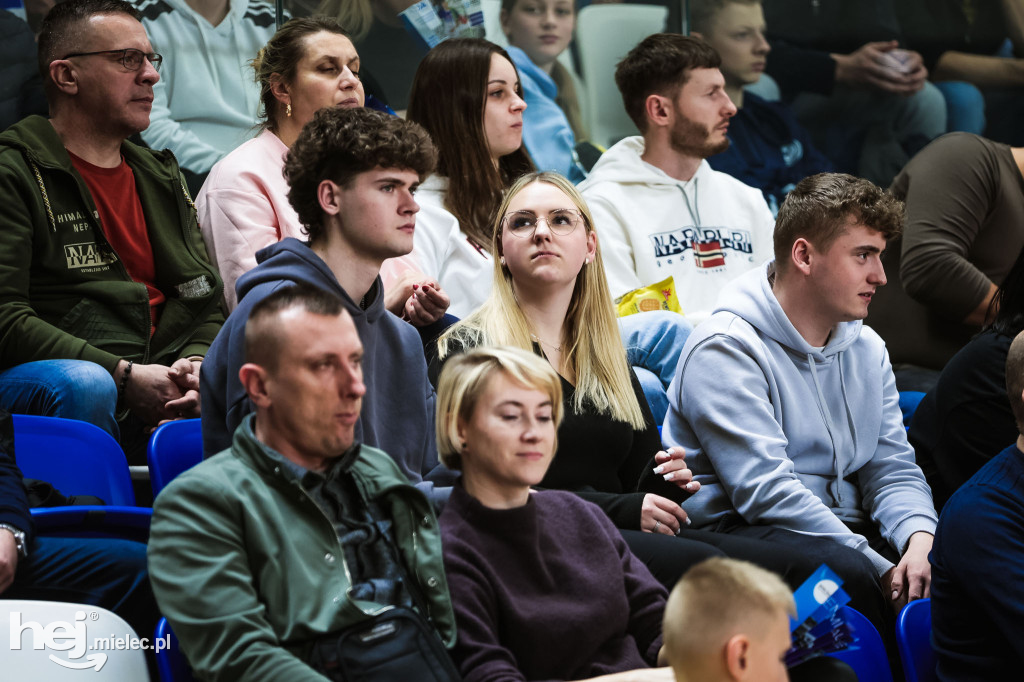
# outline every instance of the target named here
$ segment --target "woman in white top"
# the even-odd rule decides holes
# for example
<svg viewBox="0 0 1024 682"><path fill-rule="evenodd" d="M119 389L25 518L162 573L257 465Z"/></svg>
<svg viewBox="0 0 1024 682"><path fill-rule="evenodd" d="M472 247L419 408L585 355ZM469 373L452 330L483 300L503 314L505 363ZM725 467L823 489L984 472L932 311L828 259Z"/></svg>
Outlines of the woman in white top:
<svg viewBox="0 0 1024 682"><path fill-rule="evenodd" d="M444 41L429 52L420 65L412 87L408 117L426 128L439 150L438 171L423 183L416 198L422 209L418 215L414 252L403 259L413 271L435 277L451 297L450 313L462 319L474 311L490 296L493 265L488 251L493 237L493 217L508 186L534 167L523 145L523 113L526 108L516 67L505 50L485 40L464 38ZM628 316L620 321L624 343L655 416L660 421L668 407L665 389L671 380L682 347L691 328L682 316L665 312Z"/></svg>
<svg viewBox="0 0 1024 682"><path fill-rule="evenodd" d="M501 200L503 191L519 176L534 169L522 143L523 100L517 71L504 49L483 39L461 38L444 41L430 51L419 65L410 96L408 119L425 126L439 150L437 172L422 184L416 198L421 207L413 254L405 260L427 276L434 276L452 298L450 312L461 319L477 308L490 294L490 266L491 218Z"/></svg>

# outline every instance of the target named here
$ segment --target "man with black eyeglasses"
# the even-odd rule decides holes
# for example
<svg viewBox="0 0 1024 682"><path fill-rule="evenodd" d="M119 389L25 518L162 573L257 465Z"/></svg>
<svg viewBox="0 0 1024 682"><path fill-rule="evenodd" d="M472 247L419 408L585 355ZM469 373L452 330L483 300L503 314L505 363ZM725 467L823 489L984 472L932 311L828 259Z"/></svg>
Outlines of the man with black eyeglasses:
<svg viewBox="0 0 1024 682"><path fill-rule="evenodd" d="M146 429L165 420L199 416L199 364L224 320L219 308L222 285L215 268L208 262L191 201L172 153L139 148L125 140L148 126L161 57L154 53L134 7L120 0L70 0L55 7L44 19L38 41L39 64L50 109L50 118L29 117L0 134L0 405L12 411L87 420L119 438L129 455L144 450Z"/></svg>

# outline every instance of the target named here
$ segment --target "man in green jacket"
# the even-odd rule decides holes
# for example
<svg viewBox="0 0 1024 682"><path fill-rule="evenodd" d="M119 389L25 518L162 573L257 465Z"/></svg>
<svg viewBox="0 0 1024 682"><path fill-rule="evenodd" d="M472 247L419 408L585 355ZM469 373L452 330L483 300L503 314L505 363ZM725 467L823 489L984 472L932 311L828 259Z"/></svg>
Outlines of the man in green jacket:
<svg viewBox="0 0 1024 682"><path fill-rule="evenodd" d="M386 605L416 605L449 647L455 642L455 623L443 567L438 522L424 493L409 484L389 455L355 441L354 429L366 389L362 379L362 345L352 318L336 295L307 285L291 285L275 290L252 309L246 325L246 360L239 373L255 409L236 430L232 447L179 476L156 500L148 553L153 590L198 677L207 680L325 680L306 663L312 640L365 620ZM410 595L410 582L420 597Z"/></svg>
<svg viewBox="0 0 1024 682"><path fill-rule="evenodd" d="M206 256L193 207L172 154L140 148L125 140L148 126L160 57L153 51L135 9L121 0L73 0L57 5L44 20L38 42L39 60L50 108L50 118L28 117L0 134L0 404L12 411L84 419L129 442L162 420L199 415L199 364L224 320L219 308L222 283ZM131 427L120 429L115 419L117 412L132 414Z"/></svg>

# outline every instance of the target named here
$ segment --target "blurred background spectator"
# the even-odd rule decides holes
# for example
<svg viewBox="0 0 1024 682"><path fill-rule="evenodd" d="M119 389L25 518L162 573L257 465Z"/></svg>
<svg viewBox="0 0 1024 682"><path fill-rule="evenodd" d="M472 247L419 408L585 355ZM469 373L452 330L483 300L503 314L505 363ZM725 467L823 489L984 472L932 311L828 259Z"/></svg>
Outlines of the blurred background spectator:
<svg viewBox="0 0 1024 682"><path fill-rule="evenodd" d="M368 90L396 111L403 112L408 108L410 89L418 66L426 51L404 27L398 14L414 4L415 0L323 0L315 12L333 17L351 34L354 45L365 62L373 65L373 77L380 89Z"/></svg>
<svg viewBox="0 0 1024 682"><path fill-rule="evenodd" d="M833 164L814 145L809 134L786 104L766 99L744 89L761 81L771 48L765 37L765 20L760 0L691 0L691 35L701 37L718 52L722 60L720 70L725 78L725 89L738 111L730 120L728 136L731 143L728 150L707 158L711 166L761 190L774 215L791 188L806 176L834 170Z"/></svg>
<svg viewBox="0 0 1024 682"><path fill-rule="evenodd" d="M35 40L32 31L25 21L5 9L0 9L0 130L4 129L31 114L46 115L48 110L37 65Z"/></svg>
<svg viewBox="0 0 1024 682"><path fill-rule="evenodd" d="M946 113L944 97L927 79L928 72L919 53L900 48L901 29L891 0L765 0L764 7L773 52L766 66L802 123L809 129L816 144L842 171L851 172L886 187L910 157L946 130Z"/></svg>
<svg viewBox="0 0 1024 682"><path fill-rule="evenodd" d="M559 171L575 183L587 175L576 154L576 139L586 139L573 76L559 58L569 45L575 28L575 8L573 0L502 0L500 19L502 30L509 42L508 52L518 70L527 107L523 115L524 120L523 137L527 150L538 169Z"/></svg>
<svg viewBox="0 0 1024 682"><path fill-rule="evenodd" d="M931 78L946 97L951 117L950 129L978 133L996 141L1018 146L1024 145L1024 132L1020 125L1024 112L1024 59L1018 58L1024 51L1024 3L1014 0L901 0L895 4L907 43L921 53Z"/></svg>
<svg viewBox="0 0 1024 682"><path fill-rule="evenodd" d="M259 92L249 63L276 30L274 5L259 0L144 0L136 3L154 50L165 57L160 80L154 87L154 99L150 126L141 134L145 144L156 149L168 148L174 153L184 171L192 194L196 194L214 163L255 134Z"/></svg>
<svg viewBox="0 0 1024 682"><path fill-rule="evenodd" d="M997 309L992 299L1024 247L1024 148L1014 148L965 133L951 133L932 143L909 163L892 184L893 193L906 203L907 221L900 239L891 244L883 256L888 283L877 291L870 307L867 322L886 342L900 390L928 390L934 383L934 375L983 326L991 321ZM932 370L932 375L912 368L905 365Z"/></svg>

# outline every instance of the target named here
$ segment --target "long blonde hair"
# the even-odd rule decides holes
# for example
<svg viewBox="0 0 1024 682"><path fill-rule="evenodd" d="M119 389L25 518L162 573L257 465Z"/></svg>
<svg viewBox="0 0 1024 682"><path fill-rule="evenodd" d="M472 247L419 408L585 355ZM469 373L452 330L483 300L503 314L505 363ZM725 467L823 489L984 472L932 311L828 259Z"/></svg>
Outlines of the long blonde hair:
<svg viewBox="0 0 1024 682"><path fill-rule="evenodd" d="M630 372L605 277L599 241L593 262L583 267L578 275L563 325L563 360L571 369L577 381L573 407L575 412L581 413L587 404L619 421L627 422L636 430L645 428L642 411L634 393ZM452 350L488 345L508 345L532 351L533 345L529 323L516 300L511 273L501 262L501 243L503 218L512 200L525 187L535 182L542 182L555 186L571 199L584 218L584 228L588 234L593 232L593 219L586 203L573 184L557 172L544 171L529 173L519 178L507 192L495 217L491 251L494 263L494 280L491 294L478 310L449 329L438 341L439 357L443 359Z"/></svg>

